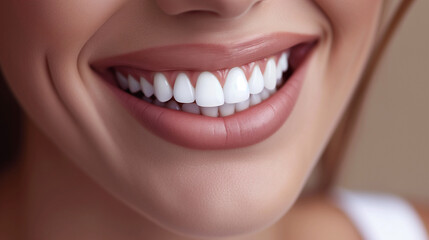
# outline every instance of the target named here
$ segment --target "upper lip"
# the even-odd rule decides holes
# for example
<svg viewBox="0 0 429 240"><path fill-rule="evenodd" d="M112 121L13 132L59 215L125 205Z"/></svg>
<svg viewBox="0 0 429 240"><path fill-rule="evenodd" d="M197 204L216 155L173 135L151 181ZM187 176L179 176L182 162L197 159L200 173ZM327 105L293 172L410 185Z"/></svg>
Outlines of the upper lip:
<svg viewBox="0 0 429 240"><path fill-rule="evenodd" d="M124 66L153 71L185 70L204 71L211 71L239 66L261 59L292 47L298 44L317 40L317 36L284 32L280 32L256 37L247 40L222 44L194 43L153 47L134 52L127 53L94 61L91 65L96 70L102 73L107 71L110 67L119 66Z"/></svg>

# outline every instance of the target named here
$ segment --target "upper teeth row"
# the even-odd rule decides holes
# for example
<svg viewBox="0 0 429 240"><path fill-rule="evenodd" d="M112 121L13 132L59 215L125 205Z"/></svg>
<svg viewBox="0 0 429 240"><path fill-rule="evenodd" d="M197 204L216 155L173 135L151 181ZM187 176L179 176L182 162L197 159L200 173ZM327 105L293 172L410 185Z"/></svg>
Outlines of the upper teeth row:
<svg viewBox="0 0 429 240"><path fill-rule="evenodd" d="M214 107L223 105L225 103L231 104L245 101L249 99L250 94L258 94L262 92L265 86L268 90L273 90L281 81L283 73L288 70L288 52L283 52L277 62L275 57L270 57L266 63L264 74L261 72L261 68L256 64L249 79L247 79L243 70L239 67L235 67L229 70L223 88L218 79L213 73L206 71L200 73L197 79L195 89L186 73L181 73L178 74L174 83L174 88L171 87L165 75L160 72L155 73L153 81L153 86L141 75L138 82L135 77L130 74L126 77L118 71L115 73L119 84L122 89L129 89L133 94L141 90L145 96L149 98L153 95L161 102L166 102L173 98L178 102L183 103L191 103L196 102L197 105L203 107Z"/></svg>

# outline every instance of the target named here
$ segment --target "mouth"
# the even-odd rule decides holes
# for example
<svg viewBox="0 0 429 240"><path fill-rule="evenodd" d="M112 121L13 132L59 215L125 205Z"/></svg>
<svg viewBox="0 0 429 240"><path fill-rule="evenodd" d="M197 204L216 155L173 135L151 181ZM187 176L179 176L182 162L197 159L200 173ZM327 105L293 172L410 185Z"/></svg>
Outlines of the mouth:
<svg viewBox="0 0 429 240"><path fill-rule="evenodd" d="M196 149L226 149L244 147L255 144L269 137L281 127L290 114L297 100L305 74L307 58L317 44L317 38L312 36L283 33L278 33L228 45L220 45L198 44L152 48L98 61L91 65L124 106L142 125L156 135L170 142L184 147Z"/></svg>

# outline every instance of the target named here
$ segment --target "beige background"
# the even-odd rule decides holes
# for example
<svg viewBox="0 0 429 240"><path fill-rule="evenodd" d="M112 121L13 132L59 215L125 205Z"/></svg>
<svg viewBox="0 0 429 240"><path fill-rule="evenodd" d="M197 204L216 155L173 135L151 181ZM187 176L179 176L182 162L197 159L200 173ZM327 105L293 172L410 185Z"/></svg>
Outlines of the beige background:
<svg viewBox="0 0 429 240"><path fill-rule="evenodd" d="M351 148L347 155L340 177L340 185L353 189L389 192L429 202L429 16L429 0L416 0L389 46L377 71L373 78L358 129Z"/></svg>

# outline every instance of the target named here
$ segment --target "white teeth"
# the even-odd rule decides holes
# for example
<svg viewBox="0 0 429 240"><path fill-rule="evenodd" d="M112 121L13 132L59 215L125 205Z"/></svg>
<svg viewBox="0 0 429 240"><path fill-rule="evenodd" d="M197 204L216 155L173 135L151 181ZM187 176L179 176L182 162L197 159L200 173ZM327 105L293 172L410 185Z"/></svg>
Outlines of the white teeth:
<svg viewBox="0 0 429 240"><path fill-rule="evenodd" d="M202 72L199 76L197 80L196 87L196 102L198 106L205 107L214 107L219 106L224 104L224 96L222 88L216 76L209 72Z"/></svg>
<svg viewBox="0 0 429 240"><path fill-rule="evenodd" d="M231 115L235 113L235 104L229 104L225 103L225 104L219 107L219 111L221 116L224 117Z"/></svg>
<svg viewBox="0 0 429 240"><path fill-rule="evenodd" d="M276 67L276 77L278 83L278 80L282 78L283 72L280 65L280 63L279 61Z"/></svg>
<svg viewBox="0 0 429 240"><path fill-rule="evenodd" d="M166 107L170 109L177 110L181 110L180 107L176 101L172 100L171 99L168 103L167 101Z"/></svg>
<svg viewBox="0 0 429 240"><path fill-rule="evenodd" d="M173 95L173 92L164 74L160 73L156 73L154 77L154 91L155 95L160 102L165 102L171 99Z"/></svg>
<svg viewBox="0 0 429 240"><path fill-rule="evenodd" d="M283 52L280 57L277 66L277 81L276 85L278 86L282 84L283 81L282 77L284 72L288 70L288 62L287 57L288 59L288 54L285 52Z"/></svg>
<svg viewBox="0 0 429 240"><path fill-rule="evenodd" d="M260 94L262 100L265 100L269 98L270 94L268 90L266 89L264 89Z"/></svg>
<svg viewBox="0 0 429 240"><path fill-rule="evenodd" d="M248 83L249 85L249 90L251 94L257 94L261 92L264 88L264 78L260 69L258 65L257 64L254 68L251 76Z"/></svg>
<svg viewBox="0 0 429 240"><path fill-rule="evenodd" d="M219 115L218 111L218 107L201 107L201 111L202 115L203 115L211 117L218 117Z"/></svg>
<svg viewBox="0 0 429 240"><path fill-rule="evenodd" d="M235 107L236 112L238 112L248 109L250 105L250 101L248 100L241 102L236 104Z"/></svg>
<svg viewBox="0 0 429 240"><path fill-rule="evenodd" d="M196 114L200 114L200 107L194 103L186 103L182 105L182 110L186 112Z"/></svg>
<svg viewBox="0 0 429 240"><path fill-rule="evenodd" d="M191 103L195 101L195 90L190 81L188 77L185 73L180 73L177 77L174 86L174 97L177 102L184 103Z"/></svg>
<svg viewBox="0 0 429 240"><path fill-rule="evenodd" d="M277 79L276 74L277 76L276 68L276 64L274 58L270 58L267 63L266 66L264 74L264 87L270 90L275 89L276 85L276 81Z"/></svg>
<svg viewBox="0 0 429 240"><path fill-rule="evenodd" d="M154 94L154 90L152 85L143 77L140 77L140 82L141 88L144 94L147 98L149 98Z"/></svg>
<svg viewBox="0 0 429 240"><path fill-rule="evenodd" d="M126 90L128 87L128 82L127 78L120 73L121 72L116 72L116 76L118 81L119 86L124 90Z"/></svg>
<svg viewBox="0 0 429 240"><path fill-rule="evenodd" d="M285 51L280 56L276 65L275 57L272 57L267 60L264 73L256 63L251 63L255 65L248 81L244 70L240 67L234 67L228 71L223 88L215 74L206 71L199 74L194 88L187 74L183 72L179 72L174 82L174 88L171 87L165 74L160 72L155 73L153 79L153 85L141 75L138 80L131 74L125 75L119 71L115 71L117 83L121 89L128 90L133 94L140 91L144 94L139 95L141 99L154 105L180 111L212 117L226 117L245 110L260 103L268 98L277 91L275 87L280 85L284 82L283 75L288 69L288 62L289 52Z"/></svg>
<svg viewBox="0 0 429 240"><path fill-rule="evenodd" d="M225 103L236 103L244 101L248 99L249 97L249 88L246 77L242 69L238 67L235 67L230 70L227 76L223 89Z"/></svg>
<svg viewBox="0 0 429 240"><path fill-rule="evenodd" d="M135 78L131 75L129 75L128 78L128 82L129 88L131 93L135 93L139 91L140 91L140 85Z"/></svg>
<svg viewBox="0 0 429 240"><path fill-rule="evenodd" d="M287 52L283 52L281 55L280 59L279 60L279 64L278 64L283 72L287 71L288 69L288 57L289 53Z"/></svg>
<svg viewBox="0 0 429 240"><path fill-rule="evenodd" d="M252 94L250 97L250 106L253 106L259 104L262 100L260 95L258 94Z"/></svg>

